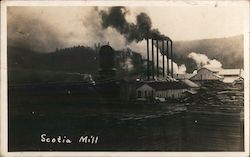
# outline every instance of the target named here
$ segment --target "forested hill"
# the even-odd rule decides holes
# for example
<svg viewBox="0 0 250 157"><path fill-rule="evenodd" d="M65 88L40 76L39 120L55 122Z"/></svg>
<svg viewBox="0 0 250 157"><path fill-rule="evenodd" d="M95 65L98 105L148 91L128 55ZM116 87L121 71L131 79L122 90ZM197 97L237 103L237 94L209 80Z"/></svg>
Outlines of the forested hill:
<svg viewBox="0 0 250 157"><path fill-rule="evenodd" d="M243 52L244 48L243 35L238 35L240 36L236 36L224 38L208 39L200 40L184 41L180 41L174 42L173 48L175 56L175 59L178 64L185 64L187 68L188 71L193 71L193 69L195 65L192 59L188 59L187 57L189 53L194 52L203 54L207 55L210 59L215 59L219 60L222 64L224 68L243 68L244 63L243 65L244 56Z"/></svg>
<svg viewBox="0 0 250 157"><path fill-rule="evenodd" d="M8 46L7 51L8 60L9 82L22 82L49 81L50 79L55 80L63 79L66 73L73 73L90 74L94 76L94 77L98 75L99 63L98 52L93 48L85 46L78 46L62 49L58 49L53 52L47 53L37 52L27 49L18 47ZM174 54L174 60L178 65L185 64L187 68L187 72L193 72L193 70L197 68L194 60L187 57L189 53L193 52L205 54L211 59L216 59L220 61L224 68L243 68L243 36L237 36L233 37L212 39L197 40L191 41L176 41L173 46ZM146 66L144 66L142 56L138 53L128 48L121 50L115 50L116 57L115 62L118 76L145 75L146 73Z"/></svg>
<svg viewBox="0 0 250 157"><path fill-rule="evenodd" d="M69 76L65 76L73 73L77 76L77 73L84 74L90 74L97 77L99 67L99 63L98 52L94 49L89 47L81 46L56 50L55 52L47 53L41 53L35 52L31 50L26 49L17 47L8 47L7 51L8 59L8 64L9 78L10 82L31 82L50 81L50 77L52 81L56 80L60 80L65 81L62 77L66 78ZM139 71L142 71L142 63L143 61L141 55L129 49L123 49L125 50L115 51L115 64L117 71L117 75L130 75L139 73ZM80 78L74 77L75 81L79 81Z"/></svg>

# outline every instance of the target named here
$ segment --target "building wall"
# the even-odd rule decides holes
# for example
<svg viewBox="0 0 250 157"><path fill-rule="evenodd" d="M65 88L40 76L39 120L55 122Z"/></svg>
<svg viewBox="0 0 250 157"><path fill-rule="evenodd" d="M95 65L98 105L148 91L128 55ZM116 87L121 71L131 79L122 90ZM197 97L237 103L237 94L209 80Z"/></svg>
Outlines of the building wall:
<svg viewBox="0 0 250 157"><path fill-rule="evenodd" d="M180 98L184 96L184 95L183 93L187 90L185 89L168 89L170 90L160 91L156 91L156 94L154 94L158 97L171 98Z"/></svg>
<svg viewBox="0 0 250 157"><path fill-rule="evenodd" d="M137 87L136 94L137 98L144 98L151 97L155 97L155 90L153 88L146 84L144 84L144 85L138 88Z"/></svg>
<svg viewBox="0 0 250 157"><path fill-rule="evenodd" d="M218 80L221 78L218 78L215 74L214 76L213 72L205 68L203 68L199 70L196 75L189 79L192 80Z"/></svg>
<svg viewBox="0 0 250 157"><path fill-rule="evenodd" d="M167 98L180 98L184 96L184 92L188 89L169 89L161 91L157 91L151 87L146 84L144 84L144 85L138 88L137 87L136 93L136 97L139 98L152 98L156 97Z"/></svg>

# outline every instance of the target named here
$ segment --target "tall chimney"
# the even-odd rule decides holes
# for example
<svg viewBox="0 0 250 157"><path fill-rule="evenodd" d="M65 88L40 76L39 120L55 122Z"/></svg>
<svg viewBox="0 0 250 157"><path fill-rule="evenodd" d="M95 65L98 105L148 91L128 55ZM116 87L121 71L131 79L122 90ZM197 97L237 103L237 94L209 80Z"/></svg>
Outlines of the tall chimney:
<svg viewBox="0 0 250 157"><path fill-rule="evenodd" d="M168 77L170 73L169 62L169 40L167 40L167 73Z"/></svg>
<svg viewBox="0 0 250 157"><path fill-rule="evenodd" d="M153 41L155 40L151 39L152 41L152 79L154 79L154 45Z"/></svg>
<svg viewBox="0 0 250 157"><path fill-rule="evenodd" d="M149 39L147 37L146 41L147 39L147 80L149 80Z"/></svg>
<svg viewBox="0 0 250 157"><path fill-rule="evenodd" d="M170 40L171 48L171 69L172 67L171 71L172 79L173 77L173 52L172 48L173 48L172 44L172 40Z"/></svg>
<svg viewBox="0 0 250 157"><path fill-rule="evenodd" d="M163 72L162 73L164 78L165 76L165 67L164 54L164 40L162 40L162 52L163 66Z"/></svg>
<svg viewBox="0 0 250 157"><path fill-rule="evenodd" d="M158 40L156 40L157 54L157 79L159 76L159 58L158 45Z"/></svg>

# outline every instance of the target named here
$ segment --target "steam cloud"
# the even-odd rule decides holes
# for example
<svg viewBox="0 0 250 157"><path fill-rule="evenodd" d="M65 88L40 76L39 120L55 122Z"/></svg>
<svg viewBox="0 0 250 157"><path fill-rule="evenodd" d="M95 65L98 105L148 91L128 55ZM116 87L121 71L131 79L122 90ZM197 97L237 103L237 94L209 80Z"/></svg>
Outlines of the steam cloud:
<svg viewBox="0 0 250 157"><path fill-rule="evenodd" d="M177 63L173 61L173 73L176 74L185 74L186 72L186 68L185 64L178 65ZM162 68L163 68L163 61L162 56L159 56L159 67ZM164 56L165 62L165 71L166 69L165 74L167 71L167 58L168 57ZM171 72L171 59L168 59L169 63L169 65L168 65ZM156 63L156 55L157 55L155 52L154 57L155 65ZM158 50L160 53L160 48ZM156 46L155 47L156 49Z"/></svg>
<svg viewBox="0 0 250 157"><path fill-rule="evenodd" d="M121 63L122 68L127 71L132 71L134 68L134 66L132 62L132 59L128 57L124 63Z"/></svg>
<svg viewBox="0 0 250 157"><path fill-rule="evenodd" d="M200 68L204 66L204 67L215 68L222 68L222 66L221 62L217 61L219 60L214 59L210 59L204 54L197 53L195 52L191 52L188 56L188 58L190 58L194 60L197 66L197 68Z"/></svg>
<svg viewBox="0 0 250 157"><path fill-rule="evenodd" d="M170 40L168 37L162 34L156 29L152 29L152 23L150 18L147 14L143 12L136 16L136 23L130 23L126 20L126 16L129 11L126 7L111 7L107 11L101 10L100 13L102 21L102 27L105 29L109 27L115 28L116 30L124 36L127 42L127 43L131 43L133 41L139 42L148 37L151 38L166 39Z"/></svg>
<svg viewBox="0 0 250 157"><path fill-rule="evenodd" d="M185 74L186 72L186 66L184 64L180 64L182 65L178 66L178 70L177 74Z"/></svg>
<svg viewBox="0 0 250 157"><path fill-rule="evenodd" d="M174 62L173 63L173 73L176 74L185 74L186 72L186 66L183 64L182 64L178 66L178 64ZM171 67L171 59L169 59L169 67Z"/></svg>

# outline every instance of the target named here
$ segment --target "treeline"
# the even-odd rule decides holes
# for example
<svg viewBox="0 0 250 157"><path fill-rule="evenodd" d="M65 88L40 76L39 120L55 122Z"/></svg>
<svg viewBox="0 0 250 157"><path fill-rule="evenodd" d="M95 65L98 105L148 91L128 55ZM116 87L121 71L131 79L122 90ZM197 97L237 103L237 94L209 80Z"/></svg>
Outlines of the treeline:
<svg viewBox="0 0 250 157"><path fill-rule="evenodd" d="M61 49L57 49L53 52L47 53L38 53L31 50L15 47L8 47L7 51L8 57L8 64L9 80L21 82L17 79L25 80L26 77L28 81L34 81L32 79L40 81L46 80L47 82L49 77L53 80L53 75L60 73L59 77L63 77L63 72L67 78L69 75L65 73L73 73L90 74L94 77L98 77L99 62L99 58L98 51L94 48L82 46L76 46L74 47ZM138 74L142 69L142 63L143 61L141 55L129 49L123 49L115 52L115 64L117 71L117 75L124 76L128 76ZM55 82L59 78L55 77ZM34 75L37 77L32 77Z"/></svg>

